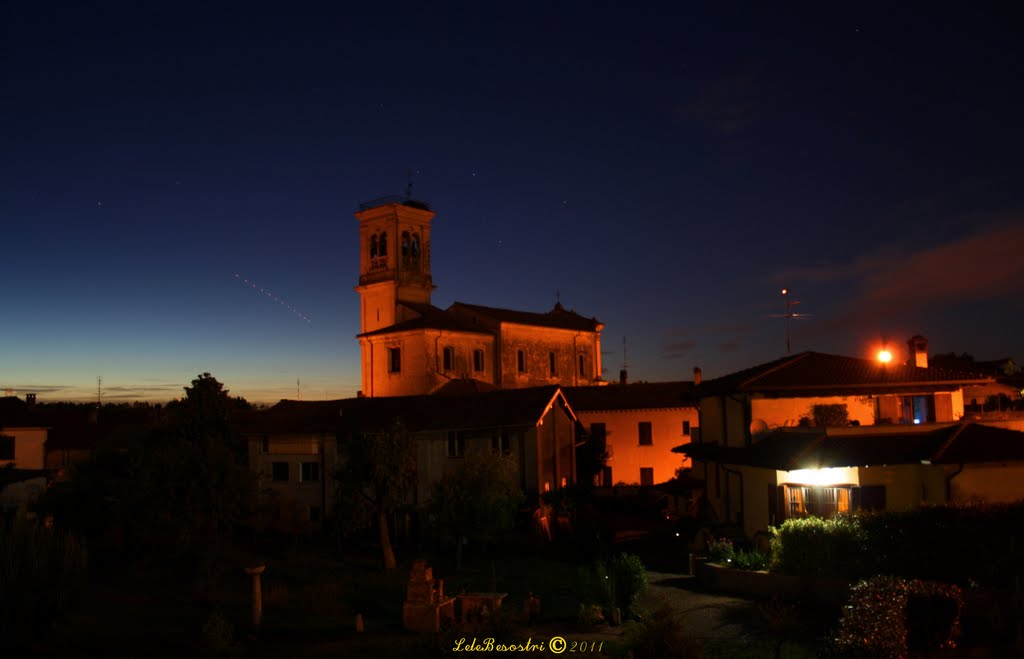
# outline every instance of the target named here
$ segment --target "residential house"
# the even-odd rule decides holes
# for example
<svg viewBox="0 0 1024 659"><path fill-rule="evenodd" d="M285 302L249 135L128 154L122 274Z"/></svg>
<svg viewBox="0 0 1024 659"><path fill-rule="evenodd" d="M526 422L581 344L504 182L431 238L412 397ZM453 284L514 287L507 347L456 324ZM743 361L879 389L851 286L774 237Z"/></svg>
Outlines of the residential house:
<svg viewBox="0 0 1024 659"><path fill-rule="evenodd" d="M933 470L923 470L921 461L936 457L924 449L893 455L911 445L895 441L922 437L915 428L938 430L960 421L964 414L963 388L992 381L986 376L925 366L909 366L810 352L805 352L702 383L698 388L701 433L696 441L677 448L693 460L693 475L706 481L707 514L719 522L740 525L748 537L781 520L780 509L811 512L816 504L804 509L795 497L809 487L829 485L885 487L884 507L892 508L945 498L941 475ZM805 462L795 459L806 446L808 434L791 429L826 428L825 437L848 437L859 446L884 446L886 451L876 450L868 462L844 462L839 457L862 456L856 451L816 464L816 469L842 469L846 472L805 472ZM836 499L832 509L876 506L878 497L859 489L859 501L851 489L846 503L840 503L841 491L822 492ZM888 468L883 479L877 470L865 474L848 471L865 467Z"/></svg>
<svg viewBox="0 0 1024 659"><path fill-rule="evenodd" d="M251 468L259 475L261 486L277 493L277 502L307 507L307 518L298 511L299 521L310 522L333 507L333 484L330 480L344 451L337 448L337 443L363 441L367 435L392 431L397 423L415 439L417 448L417 486L408 503L415 506L429 502L433 485L460 465L463 457L474 451L502 452L516 456L520 471L520 486L528 497L535 500L542 494L575 484L576 417L559 386L483 391L456 383L432 395L373 398L363 397L332 401L282 401L268 410L254 412L243 422L243 435L248 443ZM321 464L315 489L303 476L312 473L312 462ZM321 494L316 502L311 499L314 489ZM319 505L319 510L310 514L310 507Z"/></svg>
<svg viewBox="0 0 1024 659"><path fill-rule="evenodd" d="M698 408L692 381L616 384L606 386L572 387L565 389L566 396L577 415L589 441L595 444L595 449L607 452L606 466L596 479L596 485L606 487L618 484L632 484L649 486L668 481L674 477L678 469L689 466L689 459L672 450L675 446L692 440L699 433Z"/></svg>

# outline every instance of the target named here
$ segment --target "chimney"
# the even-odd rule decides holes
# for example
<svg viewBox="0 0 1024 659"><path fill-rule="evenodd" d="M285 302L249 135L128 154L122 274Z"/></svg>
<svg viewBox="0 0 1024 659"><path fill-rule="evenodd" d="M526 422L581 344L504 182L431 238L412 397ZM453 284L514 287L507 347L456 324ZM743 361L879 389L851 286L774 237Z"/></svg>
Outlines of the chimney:
<svg viewBox="0 0 1024 659"><path fill-rule="evenodd" d="M909 352L911 356L913 365L922 368L928 368L928 341L924 336L916 335L908 340Z"/></svg>
<svg viewBox="0 0 1024 659"><path fill-rule="evenodd" d="M619 375L619 383L622 385L626 385L628 381L627 373L627 369L621 369Z"/></svg>
<svg viewBox="0 0 1024 659"><path fill-rule="evenodd" d="M693 367L693 382L695 386L700 385L702 381L702 371L700 367Z"/></svg>

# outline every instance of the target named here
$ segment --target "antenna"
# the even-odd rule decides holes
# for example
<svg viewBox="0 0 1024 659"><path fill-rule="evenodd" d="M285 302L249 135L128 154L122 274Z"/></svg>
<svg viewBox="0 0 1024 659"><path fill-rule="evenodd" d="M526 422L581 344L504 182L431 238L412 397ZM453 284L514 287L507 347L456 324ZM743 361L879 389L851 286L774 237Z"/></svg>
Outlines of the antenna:
<svg viewBox="0 0 1024 659"><path fill-rule="evenodd" d="M810 314L797 313L793 312L792 308L800 303L801 301L789 299L789 288L784 288L780 290L783 298L785 312L782 314L770 314L770 317L783 318L786 320L785 330L786 340L786 350L787 354L791 354L791 319L806 319Z"/></svg>
<svg viewBox="0 0 1024 659"><path fill-rule="evenodd" d="M561 302L560 303L561 294L560 289L556 289L555 296L556 294L556 306L560 306Z"/></svg>
<svg viewBox="0 0 1024 659"><path fill-rule="evenodd" d="M102 382L102 377L98 375L97 380L97 408L101 408L102 388L101 390Z"/></svg>
<svg viewBox="0 0 1024 659"><path fill-rule="evenodd" d="M628 365L629 367L628 358L628 350L627 339L624 335L622 340L623 346L623 364L622 369L628 371Z"/></svg>

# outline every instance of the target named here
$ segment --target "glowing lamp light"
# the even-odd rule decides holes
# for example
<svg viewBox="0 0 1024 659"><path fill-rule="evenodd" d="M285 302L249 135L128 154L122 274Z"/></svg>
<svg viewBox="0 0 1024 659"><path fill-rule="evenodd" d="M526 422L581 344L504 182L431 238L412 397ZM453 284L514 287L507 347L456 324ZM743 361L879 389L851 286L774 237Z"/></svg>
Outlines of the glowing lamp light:
<svg viewBox="0 0 1024 659"><path fill-rule="evenodd" d="M876 357L879 362L883 364L887 364L891 362L893 358L892 354L889 350L885 349L880 349L877 354Z"/></svg>
<svg viewBox="0 0 1024 659"><path fill-rule="evenodd" d="M853 483L857 481L855 470L839 467L837 468L803 469L793 470L788 472L787 482L811 486L824 486Z"/></svg>

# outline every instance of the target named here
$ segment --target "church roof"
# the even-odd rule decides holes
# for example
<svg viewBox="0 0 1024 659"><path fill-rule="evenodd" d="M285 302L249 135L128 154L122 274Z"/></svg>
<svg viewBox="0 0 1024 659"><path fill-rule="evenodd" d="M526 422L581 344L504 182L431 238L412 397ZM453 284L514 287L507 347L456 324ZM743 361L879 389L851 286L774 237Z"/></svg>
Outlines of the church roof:
<svg viewBox="0 0 1024 659"><path fill-rule="evenodd" d="M559 303L551 311L540 313L490 307L459 302L454 302L449 311L457 308L487 317L499 322L583 331L598 331L603 325L594 318L587 318L578 314L574 311L564 309Z"/></svg>
<svg viewBox="0 0 1024 659"><path fill-rule="evenodd" d="M674 382L615 384L604 386L565 387L566 397L576 412L647 409L663 409L688 407L695 408L697 404L693 382L689 381Z"/></svg>
<svg viewBox="0 0 1024 659"><path fill-rule="evenodd" d="M418 317L376 330L357 335L360 337L374 336L418 329L430 329L467 332L481 334L491 334L487 330L463 320L451 313L428 304L420 304L402 303L403 305L419 314Z"/></svg>
<svg viewBox="0 0 1024 659"><path fill-rule="evenodd" d="M733 392L800 395L832 393L864 393L876 392L880 389L896 389L916 386L949 387L990 382L993 378L980 374L934 367L925 368L892 364L883 364L870 360L812 352L804 352L704 382L697 390L700 395L712 395Z"/></svg>

